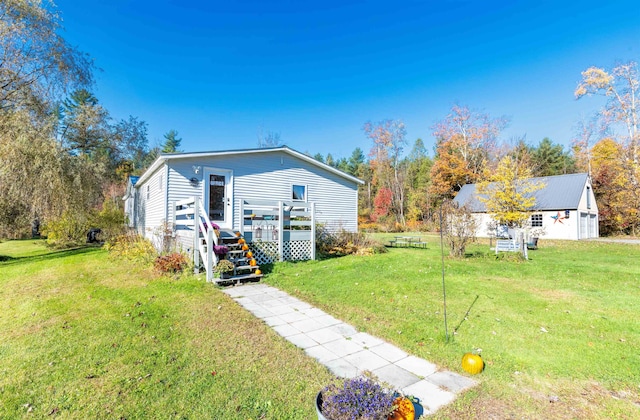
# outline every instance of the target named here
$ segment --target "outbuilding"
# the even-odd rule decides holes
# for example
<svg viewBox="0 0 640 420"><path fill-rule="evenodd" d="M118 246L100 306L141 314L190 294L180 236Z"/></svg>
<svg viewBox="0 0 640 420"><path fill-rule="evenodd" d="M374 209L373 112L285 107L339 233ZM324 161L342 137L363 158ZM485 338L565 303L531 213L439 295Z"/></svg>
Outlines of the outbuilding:
<svg viewBox="0 0 640 420"><path fill-rule="evenodd" d="M579 240L599 237L598 218L598 209L590 178L587 173L571 174L533 178L529 181L536 183L542 183L544 187L534 192L535 204L530 211L528 224L531 229L543 233L543 238L552 239ZM456 196L454 200L458 205L467 205L478 221L477 237L490 237L496 235L496 222L487 212L485 204L478 197L476 190L476 184L468 184L463 186Z"/></svg>

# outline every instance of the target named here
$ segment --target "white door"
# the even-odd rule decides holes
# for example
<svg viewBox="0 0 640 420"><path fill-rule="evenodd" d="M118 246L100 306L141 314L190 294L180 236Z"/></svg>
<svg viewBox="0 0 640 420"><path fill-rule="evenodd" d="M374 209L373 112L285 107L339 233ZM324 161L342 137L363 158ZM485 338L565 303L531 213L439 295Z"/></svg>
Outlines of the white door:
<svg viewBox="0 0 640 420"><path fill-rule="evenodd" d="M204 206L212 223L217 224L220 228L227 229L232 229L233 217L233 196L232 171L223 169L205 168L204 175Z"/></svg>
<svg viewBox="0 0 640 420"><path fill-rule="evenodd" d="M584 239L589 238L588 229L588 214L584 213L580 213L580 218L579 229L580 233L579 235L579 239Z"/></svg>
<svg viewBox="0 0 640 420"><path fill-rule="evenodd" d="M597 216L595 214L591 214L593 215L590 215L590 237L593 238L597 238L598 236Z"/></svg>

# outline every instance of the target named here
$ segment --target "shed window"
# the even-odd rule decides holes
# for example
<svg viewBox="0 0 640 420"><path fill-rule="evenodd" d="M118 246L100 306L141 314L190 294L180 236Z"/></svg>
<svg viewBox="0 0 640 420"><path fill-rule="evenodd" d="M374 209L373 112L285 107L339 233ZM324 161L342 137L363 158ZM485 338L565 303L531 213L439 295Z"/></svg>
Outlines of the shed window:
<svg viewBox="0 0 640 420"><path fill-rule="evenodd" d="M307 197L306 192L306 186L304 185L292 185L292 198L293 200L302 201L306 201Z"/></svg>
<svg viewBox="0 0 640 420"><path fill-rule="evenodd" d="M586 191L587 192L586 197L587 205L587 209L591 209L591 189L588 185Z"/></svg>
<svg viewBox="0 0 640 420"><path fill-rule="evenodd" d="M531 227L543 227L543 218L542 214L532 214L530 220Z"/></svg>

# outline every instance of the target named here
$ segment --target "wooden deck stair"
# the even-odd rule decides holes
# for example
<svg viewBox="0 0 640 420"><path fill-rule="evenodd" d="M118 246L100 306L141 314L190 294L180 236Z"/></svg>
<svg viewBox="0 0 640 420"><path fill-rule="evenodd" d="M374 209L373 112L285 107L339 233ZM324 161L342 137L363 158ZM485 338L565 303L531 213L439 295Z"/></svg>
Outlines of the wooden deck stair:
<svg viewBox="0 0 640 420"><path fill-rule="evenodd" d="M234 267L233 272L214 280L219 284L223 284L238 283L252 281L258 281L264 276L261 274L255 274L256 270L259 270L259 265L251 265L250 262L253 259L246 256L248 250L242 250L242 244L237 241L244 238L240 234L230 230L221 229L217 244L225 246L230 250L224 258L233 263Z"/></svg>

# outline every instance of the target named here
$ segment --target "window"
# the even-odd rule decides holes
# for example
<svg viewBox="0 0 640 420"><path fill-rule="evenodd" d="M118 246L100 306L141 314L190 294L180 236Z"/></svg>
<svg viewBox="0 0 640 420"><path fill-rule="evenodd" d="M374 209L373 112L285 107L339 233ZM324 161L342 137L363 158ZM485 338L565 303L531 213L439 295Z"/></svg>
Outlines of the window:
<svg viewBox="0 0 640 420"><path fill-rule="evenodd" d="M150 187L147 183L146 188L146 199L149 199L150 197Z"/></svg>
<svg viewBox="0 0 640 420"><path fill-rule="evenodd" d="M531 227L543 227L543 215L541 214L532 214L530 218L530 223Z"/></svg>
<svg viewBox="0 0 640 420"><path fill-rule="evenodd" d="M306 186L304 185L293 185L292 188L292 198L293 200L302 201L306 201L307 198L306 193Z"/></svg>
<svg viewBox="0 0 640 420"><path fill-rule="evenodd" d="M589 186L587 186L586 192L587 192L586 196L587 206L588 209L591 209L591 190Z"/></svg>

